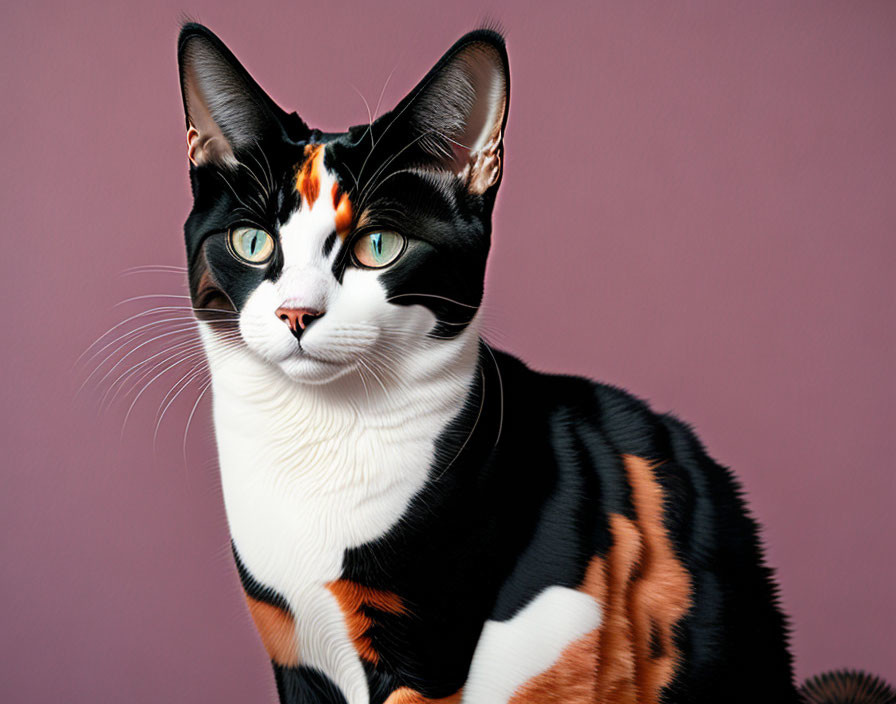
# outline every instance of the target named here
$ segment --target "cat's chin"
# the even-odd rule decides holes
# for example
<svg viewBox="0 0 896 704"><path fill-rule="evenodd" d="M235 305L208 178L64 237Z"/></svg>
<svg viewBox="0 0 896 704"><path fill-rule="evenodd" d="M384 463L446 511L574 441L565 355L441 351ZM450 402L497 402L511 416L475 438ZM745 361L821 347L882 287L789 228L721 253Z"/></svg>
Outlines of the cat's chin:
<svg viewBox="0 0 896 704"><path fill-rule="evenodd" d="M313 385L322 385L330 383L342 377L355 367L351 364L339 363L321 360L306 354L300 354L280 361L276 364L288 378L298 383Z"/></svg>

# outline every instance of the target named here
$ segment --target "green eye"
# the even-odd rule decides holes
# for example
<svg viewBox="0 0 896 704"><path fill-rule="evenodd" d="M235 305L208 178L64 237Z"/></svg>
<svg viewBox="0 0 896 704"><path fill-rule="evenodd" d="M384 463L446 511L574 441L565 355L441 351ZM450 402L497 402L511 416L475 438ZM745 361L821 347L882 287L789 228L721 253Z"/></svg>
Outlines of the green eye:
<svg viewBox="0 0 896 704"><path fill-rule="evenodd" d="M260 264L266 262L273 252L274 246L273 238L263 230L247 227L234 228L230 233L230 247L237 257L251 264Z"/></svg>
<svg viewBox="0 0 896 704"><path fill-rule="evenodd" d="M401 254L404 248L405 239L397 233L390 231L375 231L362 236L355 241L352 252L355 260L359 265L369 268L382 268L394 262Z"/></svg>

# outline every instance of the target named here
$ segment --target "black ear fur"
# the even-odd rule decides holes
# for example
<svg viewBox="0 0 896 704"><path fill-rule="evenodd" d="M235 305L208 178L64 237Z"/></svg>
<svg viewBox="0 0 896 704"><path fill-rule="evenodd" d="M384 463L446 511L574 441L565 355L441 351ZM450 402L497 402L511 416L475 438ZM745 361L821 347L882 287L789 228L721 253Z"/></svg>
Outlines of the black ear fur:
<svg viewBox="0 0 896 704"><path fill-rule="evenodd" d="M178 61L182 95L187 125L191 161L195 164L232 162L235 152L271 137L282 135L286 124L292 119L304 125L295 115L287 116L264 91L217 36L205 27L195 23L187 23L182 26L178 42Z"/></svg>
<svg viewBox="0 0 896 704"><path fill-rule="evenodd" d="M503 37L494 30L482 29L468 33L455 43L414 89L386 118L406 121L419 147L437 167L450 170L464 178L470 191L483 193L497 183L500 177L504 130L509 107L509 65Z"/></svg>

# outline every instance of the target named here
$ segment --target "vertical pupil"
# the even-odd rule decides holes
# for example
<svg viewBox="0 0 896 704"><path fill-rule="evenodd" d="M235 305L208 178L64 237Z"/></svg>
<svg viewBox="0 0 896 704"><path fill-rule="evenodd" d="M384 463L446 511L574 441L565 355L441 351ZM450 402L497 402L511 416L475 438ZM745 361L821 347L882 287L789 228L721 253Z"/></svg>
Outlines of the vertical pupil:
<svg viewBox="0 0 896 704"><path fill-rule="evenodd" d="M381 234L377 233L377 234L373 235L373 245L375 252L377 256L382 256L382 238Z"/></svg>
<svg viewBox="0 0 896 704"><path fill-rule="evenodd" d="M250 254L255 254L256 250L256 245L258 240L258 236L256 232L252 237L250 245Z"/></svg>

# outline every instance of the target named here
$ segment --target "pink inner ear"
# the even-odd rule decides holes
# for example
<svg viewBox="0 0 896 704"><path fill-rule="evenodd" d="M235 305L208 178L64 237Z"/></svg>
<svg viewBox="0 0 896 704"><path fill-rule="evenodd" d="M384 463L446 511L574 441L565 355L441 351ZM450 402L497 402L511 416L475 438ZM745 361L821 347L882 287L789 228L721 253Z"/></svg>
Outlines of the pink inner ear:
<svg viewBox="0 0 896 704"><path fill-rule="evenodd" d="M471 151L468 145L462 145L455 141L451 141L449 144L452 152L452 156L456 171L460 172L464 169L470 160L471 156Z"/></svg>
<svg viewBox="0 0 896 704"><path fill-rule="evenodd" d="M199 131L193 126L191 124L188 130L186 139L188 148L188 157L191 163L195 165L199 165L196 158L196 151L199 146Z"/></svg>

